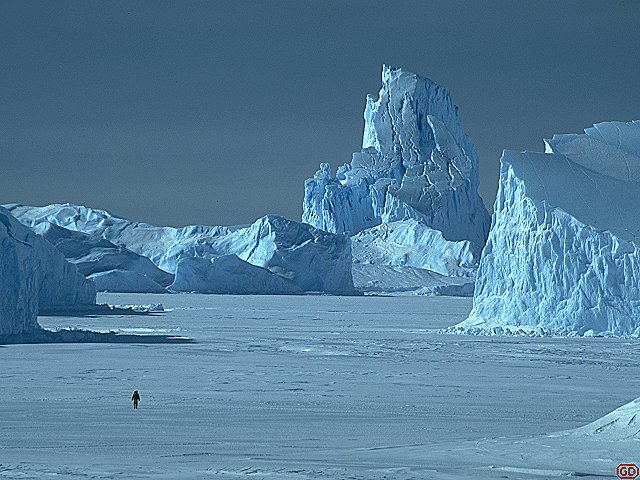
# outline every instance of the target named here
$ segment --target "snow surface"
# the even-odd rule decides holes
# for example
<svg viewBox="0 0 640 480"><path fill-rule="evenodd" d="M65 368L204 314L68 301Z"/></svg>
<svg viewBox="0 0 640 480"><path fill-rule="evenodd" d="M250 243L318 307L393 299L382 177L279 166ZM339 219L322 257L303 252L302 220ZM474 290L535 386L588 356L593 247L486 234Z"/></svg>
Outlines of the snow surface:
<svg viewBox="0 0 640 480"><path fill-rule="evenodd" d="M640 122L597 124L583 135L562 135L547 141L547 154L505 151L502 158L500 180L491 230L478 270L473 312L460 328L478 331L507 326L542 327L554 333L588 335L640 335L640 178L636 174L636 167L640 162Z"/></svg>
<svg viewBox="0 0 640 480"><path fill-rule="evenodd" d="M325 232L304 224L273 215L262 217L250 226L234 227L206 226L189 226L181 228L161 227L135 222L114 216L105 211L69 204L56 204L43 207L32 207L16 205L8 206L14 215L26 225L35 228L51 224L105 239L149 259L159 268L174 274L182 258L202 258L208 260L219 256L236 255L242 260L258 267L263 267L293 283L301 290L334 293L354 293L351 272L351 251L349 238L344 235ZM193 282L208 283L207 277ZM266 289L260 293L274 293Z"/></svg>
<svg viewBox="0 0 640 480"><path fill-rule="evenodd" d="M485 479L614 478L617 464L637 461L638 440L625 435L608 438L596 428L579 429L632 400L640 389L639 342L613 338L519 338L440 335L434 331L455 324L468 314L471 300L439 297L393 297L138 295L99 294L99 303L122 304L163 303L167 313L155 316L77 318L47 317L40 320L45 327L74 327L128 333L186 335L197 343L178 345L122 344L72 344L10 345L0 348L2 369L0 395L0 478L62 478L271 479L448 480L464 478ZM133 389L141 391L140 410L133 411L130 400ZM621 428L630 421L633 409L614 417Z"/></svg>
<svg viewBox="0 0 640 480"><path fill-rule="evenodd" d="M67 262L62 254L48 242L35 234L19 222L5 209L0 206L0 335L12 335L38 330L37 317L38 308L47 306L82 305L95 303L95 288L92 282L88 281L77 271L76 267Z"/></svg>
<svg viewBox="0 0 640 480"><path fill-rule="evenodd" d="M422 220L428 227L441 231L445 239L452 241L469 240L480 248L484 245L489 227L489 216L477 192L478 182L478 160L473 144L464 132L448 90L428 79L400 69L384 66L382 72L382 86L377 100L368 95L364 116L365 122L362 151L353 154L352 162L339 168L334 178L328 164L321 164L319 172L305 182L305 191L303 221L327 231L356 233L379 224L408 219Z"/></svg>

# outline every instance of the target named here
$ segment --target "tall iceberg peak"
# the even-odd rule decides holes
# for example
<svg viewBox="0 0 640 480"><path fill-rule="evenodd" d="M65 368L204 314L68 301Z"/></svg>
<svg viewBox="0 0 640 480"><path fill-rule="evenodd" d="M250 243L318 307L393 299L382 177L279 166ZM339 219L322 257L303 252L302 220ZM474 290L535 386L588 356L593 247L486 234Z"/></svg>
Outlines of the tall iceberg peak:
<svg viewBox="0 0 640 480"><path fill-rule="evenodd" d="M441 232L448 241L468 240L481 247L485 241L489 226L489 216L477 192L479 180L477 155L471 141L465 134L455 106L447 89L428 79L401 69L384 66L382 73L382 86L377 100L368 95L364 116L365 121L362 150L353 154L351 163L339 167L334 178L328 164L323 164L314 177L305 181L305 191L303 221L326 231L355 234L363 230L380 224L409 219L416 219Z"/></svg>
<svg viewBox="0 0 640 480"><path fill-rule="evenodd" d="M546 141L546 153L504 151L501 163L501 172L491 231L478 270L473 309L468 319L460 325L463 330L482 333L518 329L540 328L563 334L640 335L640 177L636 174L640 160L640 122L611 122L598 124L579 135L557 135Z"/></svg>

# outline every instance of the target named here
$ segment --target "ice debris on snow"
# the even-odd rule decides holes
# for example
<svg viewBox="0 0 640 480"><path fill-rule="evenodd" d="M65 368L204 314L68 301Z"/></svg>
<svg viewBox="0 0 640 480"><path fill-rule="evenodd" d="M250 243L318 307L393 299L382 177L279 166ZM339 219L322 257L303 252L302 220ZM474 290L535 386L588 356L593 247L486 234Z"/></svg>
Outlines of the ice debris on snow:
<svg viewBox="0 0 640 480"><path fill-rule="evenodd" d="M344 235L325 232L311 226L273 215L262 217L251 225L238 227L204 226L189 226L181 228L161 227L135 222L114 216L105 211L71 204L56 204L43 207L7 206L20 221L34 229L45 229L48 224L89 235L97 242L102 239L148 259L158 268L172 275L177 273L181 276L172 288L191 290L196 283L210 292L211 273L204 270L202 261L197 269L187 262L179 269L181 259L206 259L213 269L219 264L209 260L234 254L241 260L257 267L261 267L282 278L283 282L278 282L271 277L261 276L265 283L253 282L252 292L270 294L275 287L279 294L285 284L292 290L352 294L354 290L351 271L351 254L350 239ZM104 280L98 273L93 275L97 281L111 282L116 285L127 280L133 280L132 288L136 287L136 279L130 274L124 275L117 271ZM203 274L202 278L190 280L192 286L186 286L184 274ZM143 273L158 283L152 275L140 269L137 261L134 272Z"/></svg>
<svg viewBox="0 0 640 480"><path fill-rule="evenodd" d="M6 209L0 207L0 335L34 334L41 329L37 322L37 315L40 308L56 306L85 305L94 304L96 297L95 287L92 282L86 280L77 270L75 266L67 262L62 254L48 242L17 221Z"/></svg>
<svg viewBox="0 0 640 480"><path fill-rule="evenodd" d="M490 333L497 329L530 331L540 329L556 334L592 336L638 336L640 332L640 162L640 121L628 122L610 122L598 124L579 135L558 135L546 141L546 153L504 151L502 156L499 189L495 204L491 231L480 262L472 311L468 319L451 331Z"/></svg>

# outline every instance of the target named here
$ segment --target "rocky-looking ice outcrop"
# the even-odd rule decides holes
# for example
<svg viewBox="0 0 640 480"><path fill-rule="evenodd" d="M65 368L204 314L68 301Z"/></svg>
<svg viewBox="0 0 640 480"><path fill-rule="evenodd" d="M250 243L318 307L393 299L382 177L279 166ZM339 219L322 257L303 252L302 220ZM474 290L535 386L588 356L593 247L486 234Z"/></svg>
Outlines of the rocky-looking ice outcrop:
<svg viewBox="0 0 640 480"><path fill-rule="evenodd" d="M255 266L264 268L290 282L302 291L313 291L335 293L353 293L350 239L344 235L325 232L304 224L273 215L262 217L250 226L230 227L189 226L181 228L161 227L131 221L111 215L104 211L70 204L62 205L57 204L43 207L33 207L10 205L10 210L24 224L36 229L51 224L106 240L149 259L159 268L172 274L176 272L180 259L199 258L209 260L222 256L233 255ZM203 285L211 281L210 276L202 279ZM267 290L259 293L273 293Z"/></svg>
<svg viewBox="0 0 640 480"><path fill-rule="evenodd" d="M33 332L40 329L36 319L40 307L83 305L94 304L96 296L94 284L79 274L76 268L65 260L63 255L45 240L20 223L6 210L0 207L0 335L12 335Z"/></svg>
<svg viewBox="0 0 640 480"><path fill-rule="evenodd" d="M612 122L598 124L579 135L560 135L546 141L546 153L505 151L502 158L499 189L495 204L491 231L480 262L472 311L469 318L458 327L462 330L481 333L519 329L542 329L551 333L589 335L640 335L640 121L626 123Z"/></svg>
<svg viewBox="0 0 640 480"><path fill-rule="evenodd" d="M364 116L365 122L362 150L353 154L352 162L339 168L334 178L328 164L323 164L313 177L305 182L305 191L303 221L329 232L347 232L351 235L380 224L409 219L419 220L429 227L440 231L448 241L469 240L480 248L484 245L489 227L489 216L478 194L478 160L473 144L465 134L448 90L426 78L399 69L383 66L382 87L377 100L368 95Z"/></svg>

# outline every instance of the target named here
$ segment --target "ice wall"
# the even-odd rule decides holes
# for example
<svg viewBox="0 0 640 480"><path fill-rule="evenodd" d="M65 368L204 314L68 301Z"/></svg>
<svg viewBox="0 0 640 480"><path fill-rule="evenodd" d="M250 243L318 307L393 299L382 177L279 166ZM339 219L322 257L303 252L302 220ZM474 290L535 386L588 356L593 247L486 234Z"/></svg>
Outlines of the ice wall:
<svg viewBox="0 0 640 480"><path fill-rule="evenodd" d="M353 154L352 162L339 168L334 178L328 164L322 164L314 176L305 182L305 189L303 221L329 232L347 232L351 235L380 224L406 219L420 220L429 227L442 232L445 239L452 241L469 240L480 248L484 245L489 225L489 216L478 194L478 160L473 144L464 133L457 110L446 89L428 79L403 70L384 66L382 73L382 87L377 100L368 95L364 116L365 122L362 151Z"/></svg>
<svg viewBox="0 0 640 480"><path fill-rule="evenodd" d="M33 331L39 329L37 318L38 307L37 278L33 273L38 267L33 245L29 242L30 231L21 225L17 229L10 219L10 214L0 207L0 335L15 334Z"/></svg>
<svg viewBox="0 0 640 480"><path fill-rule="evenodd" d="M556 333L571 334L640 335L640 141L640 122L596 124L582 135L562 135L546 141L547 154L505 151L502 158L500 180L488 242L483 252L477 277L473 309L469 318L459 326L466 330L485 332L504 327L542 328Z"/></svg>
<svg viewBox="0 0 640 480"><path fill-rule="evenodd" d="M95 304L95 285L80 275L74 266L67 262L62 254L49 243L16 220L6 209L0 207L0 335L8 335L26 333L38 330L37 317L39 307L81 305Z"/></svg>

